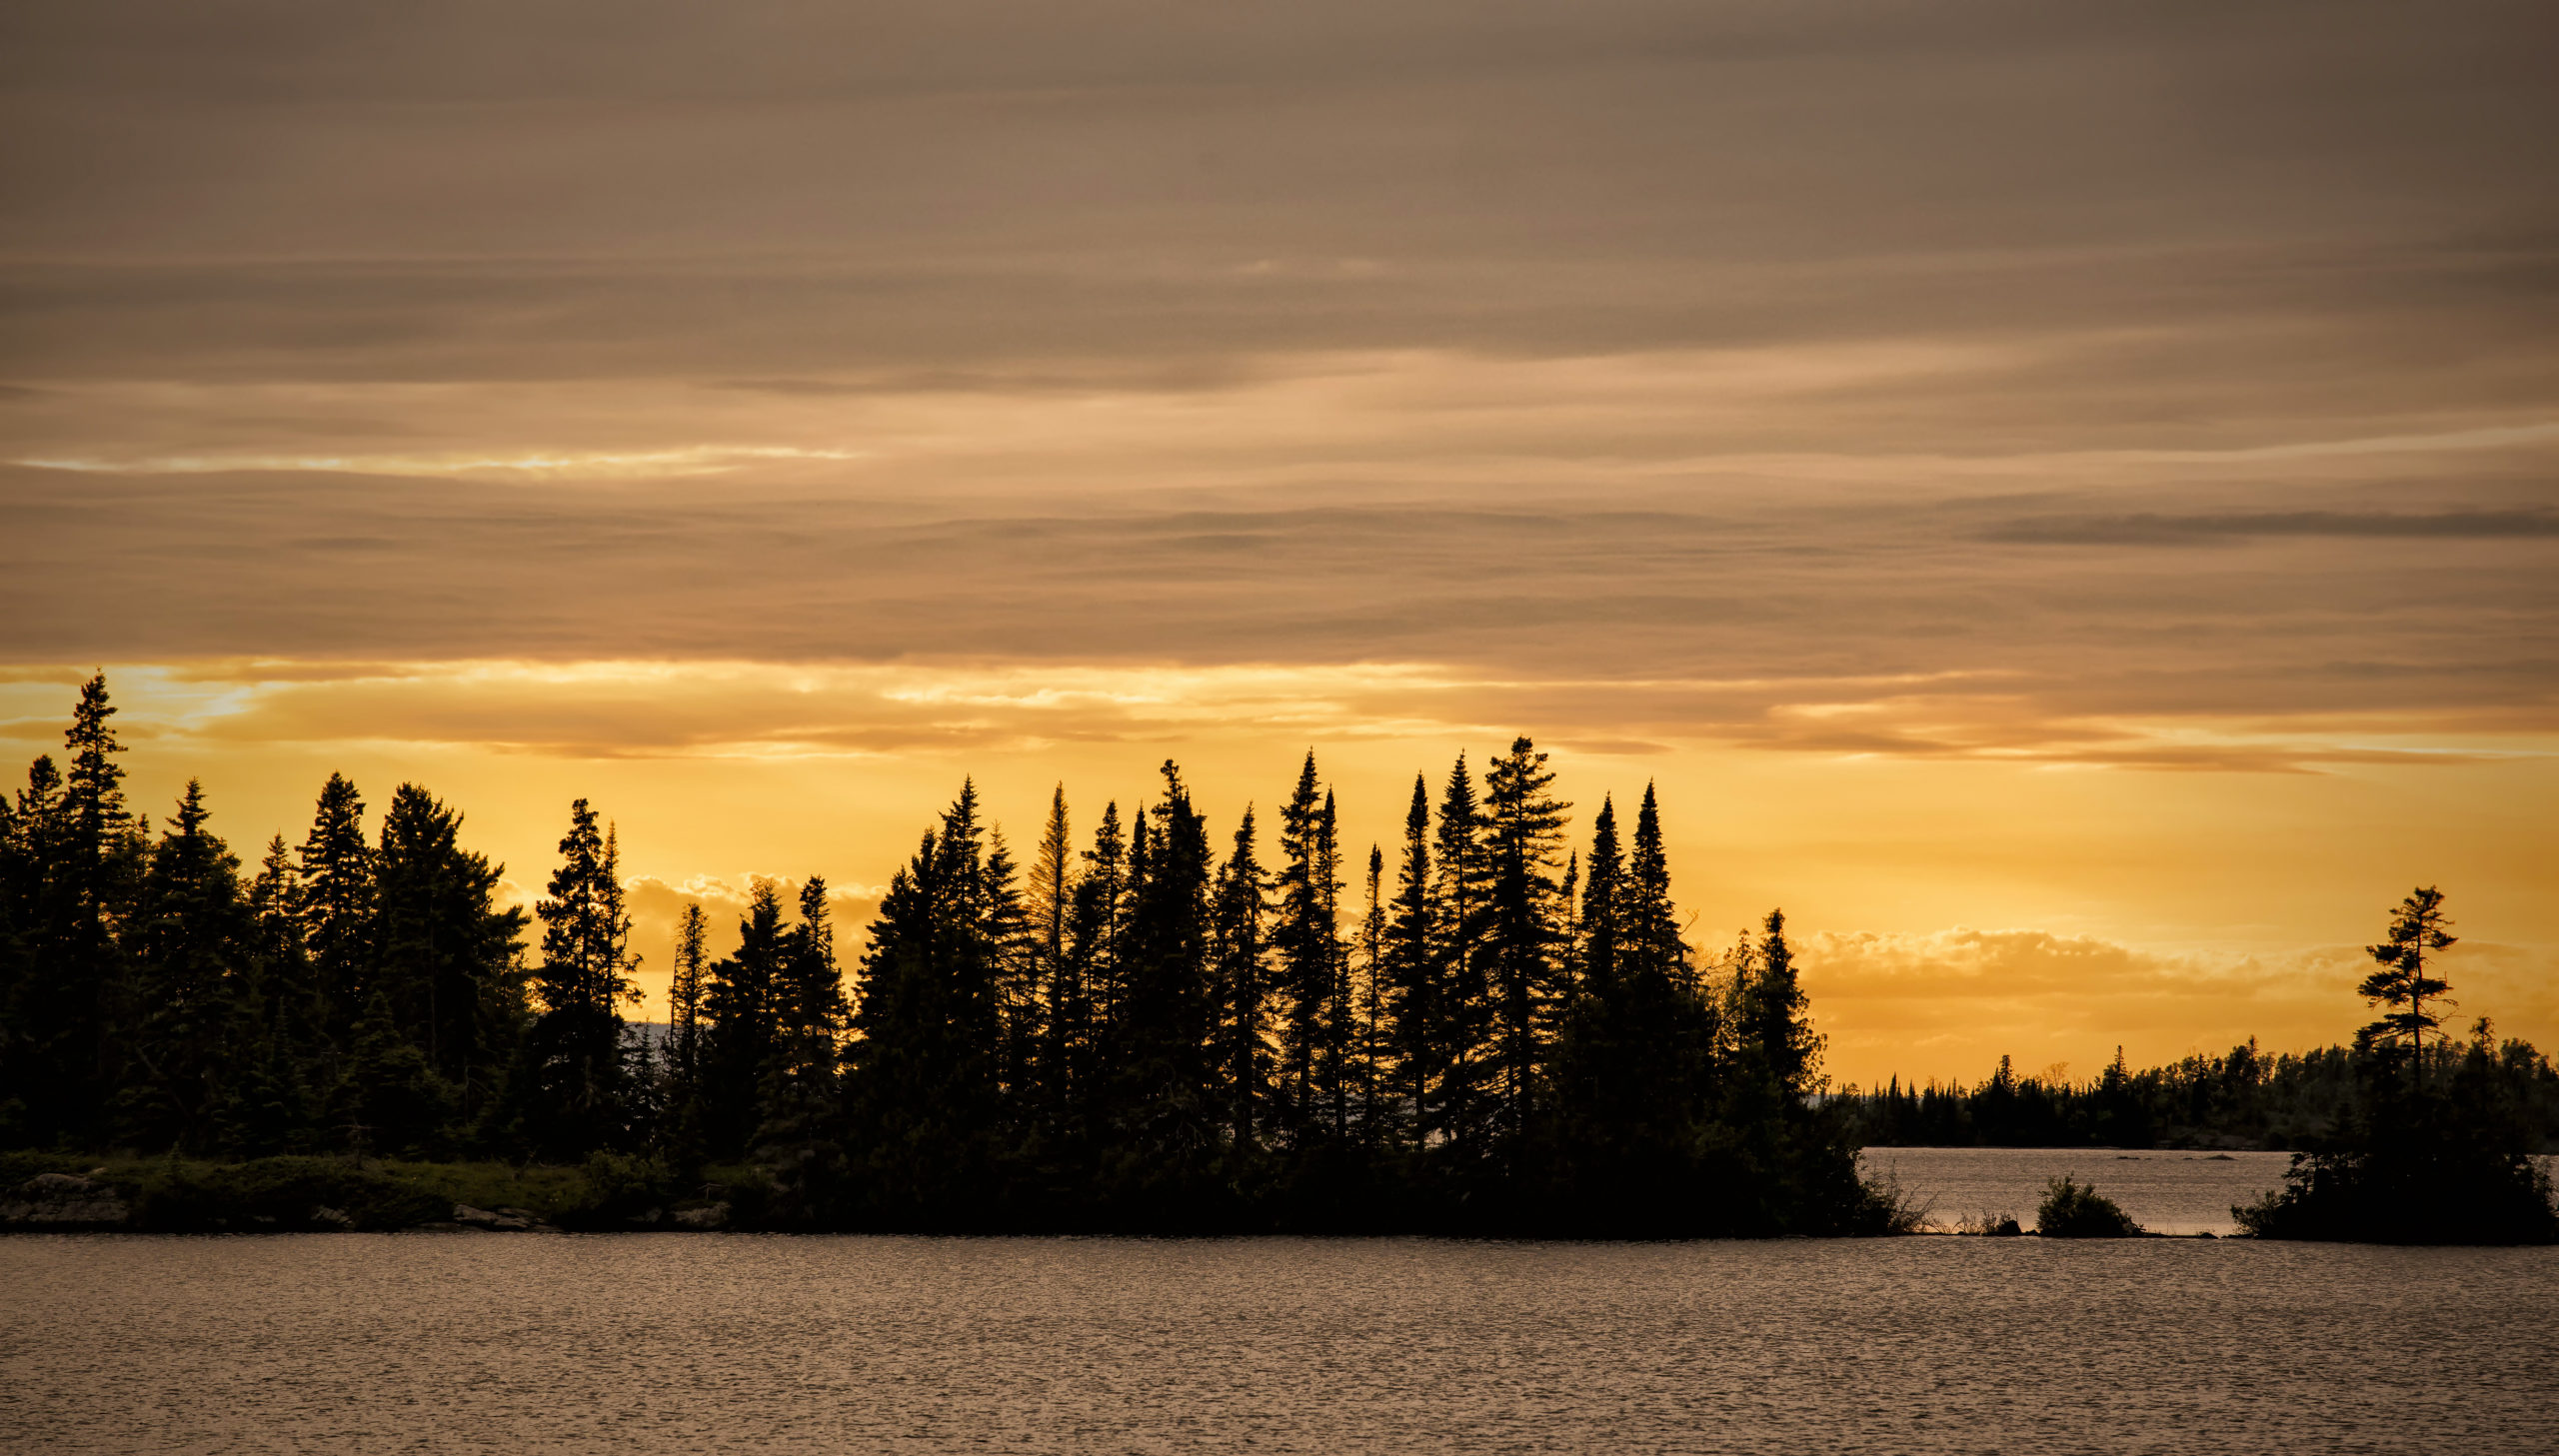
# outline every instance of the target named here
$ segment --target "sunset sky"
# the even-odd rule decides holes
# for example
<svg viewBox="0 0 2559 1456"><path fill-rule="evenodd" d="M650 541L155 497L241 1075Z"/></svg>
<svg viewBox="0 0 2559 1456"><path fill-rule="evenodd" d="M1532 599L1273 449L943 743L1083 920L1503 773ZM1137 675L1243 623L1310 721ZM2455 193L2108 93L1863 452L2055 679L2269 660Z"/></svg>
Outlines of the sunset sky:
<svg viewBox="0 0 2559 1456"><path fill-rule="evenodd" d="M2449 890L2459 1013L2559 1046L2559 27L2548 3L1575 3L308 6L168 3L10 7L0 30L0 743L14 763L56 746L80 679L108 671L138 805L159 817L192 774L242 855L303 830L326 773L347 770L377 810L405 778L447 797L529 900L578 795L618 821L655 995L677 906L700 897L729 931L749 877L826 875L855 919L967 773L1023 850L1061 779L1081 834L1179 758L1223 838L1247 802L1275 803L1311 745L1359 847L1394 835L1413 776L1531 735L1553 753L1580 843L1601 796L1661 791L1678 898L1707 950L1782 904L1838 1079L1982 1075L2002 1052L2026 1069L2343 1040L2361 1020L2359 949L2413 884Z"/></svg>

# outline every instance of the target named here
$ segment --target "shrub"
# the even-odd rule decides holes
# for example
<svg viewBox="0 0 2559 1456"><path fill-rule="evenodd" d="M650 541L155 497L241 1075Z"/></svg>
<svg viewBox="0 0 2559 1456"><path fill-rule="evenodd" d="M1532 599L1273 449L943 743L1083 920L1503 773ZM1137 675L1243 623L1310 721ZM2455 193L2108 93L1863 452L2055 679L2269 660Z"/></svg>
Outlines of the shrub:
<svg viewBox="0 0 2559 1456"><path fill-rule="evenodd" d="M2096 1192L2093 1185L2079 1185L2067 1174L2049 1181L2037 1213L2037 1232L2040 1236L2073 1238L2138 1236L2144 1231L2111 1200Z"/></svg>

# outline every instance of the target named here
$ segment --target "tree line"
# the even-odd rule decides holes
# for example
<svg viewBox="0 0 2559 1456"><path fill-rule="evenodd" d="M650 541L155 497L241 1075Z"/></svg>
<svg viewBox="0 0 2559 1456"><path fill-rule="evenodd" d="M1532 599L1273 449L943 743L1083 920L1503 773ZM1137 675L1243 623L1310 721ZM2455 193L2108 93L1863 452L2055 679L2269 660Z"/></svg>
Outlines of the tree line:
<svg viewBox="0 0 2559 1456"><path fill-rule="evenodd" d="M2343 1045L2269 1055L2252 1039L2220 1055L2198 1053L2158 1066L2132 1070L2120 1054L2095 1077L2083 1080L2018 1073L2007 1056L1980 1082L1888 1083L1838 1094L1861 1144L1870 1146L2155 1147L2294 1149L2332 1139L2352 1121L2367 1080L2358 1049ZM2511 1111L2535 1148L2559 1151L2559 1068L2527 1040L2497 1037L2485 1017L2477 1019L2464 1040L2442 1040L2423 1049L2429 1083L2477 1088L2475 1094Z"/></svg>
<svg viewBox="0 0 2559 1456"><path fill-rule="evenodd" d="M0 1140L23 1147L132 1148L229 1157L304 1152L572 1161L598 1154L648 1159L680 1178L736 1161L766 1169L791 1216L810 1226L938 1228L1414 1228L1615 1232L1825 1232L1879 1226L1891 1208L1858 1180L1848 1119L1816 1097L1820 1051L1779 912L1717 956L1693 950L1672 897L1657 800L1647 785L1628 829L1605 798L1575 844L1545 756L1524 736L1476 771L1461 753L1436 787L1417 774L1399 844L1355 853L1310 751L1265 836L1254 808L1217 834L1171 761L1151 802L1107 805L1080 836L1062 785L1025 868L965 784L893 877L855 965L840 955L825 882L811 875L792 902L760 880L725 956L699 903L683 912L664 1031L634 1035L635 959L613 825L579 799L534 913L498 903L501 867L461 845L462 814L416 783L401 784L369 833L358 787L332 774L298 846L277 834L250 870L212 828L203 786L192 781L158 833L126 804L104 675L82 687L62 759L37 758L14 802L0 800Z"/></svg>

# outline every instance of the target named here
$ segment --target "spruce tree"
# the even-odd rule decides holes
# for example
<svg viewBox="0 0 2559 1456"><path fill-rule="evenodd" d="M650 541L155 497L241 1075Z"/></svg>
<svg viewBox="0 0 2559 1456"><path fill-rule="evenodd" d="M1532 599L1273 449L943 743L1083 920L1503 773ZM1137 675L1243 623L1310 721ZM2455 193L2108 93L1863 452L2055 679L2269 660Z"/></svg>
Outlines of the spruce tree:
<svg viewBox="0 0 2559 1456"><path fill-rule="evenodd" d="M1403 1103L1402 1123L1408 1134L1418 1142L1426 1128L1423 1112L1435 1088L1441 1038L1437 1009L1437 949L1433 938L1440 911L1434 896L1427 786L1423 776L1417 772L1407 812L1395 897L1384 950L1388 984L1385 999L1395 1099Z"/></svg>
<svg viewBox="0 0 2559 1456"><path fill-rule="evenodd" d="M1208 1197L1223 1116L1215 1084L1210 1035L1216 1018L1209 979L1211 859L1205 826L1175 763L1163 764L1164 796L1140 822L1152 825L1132 846L1132 902L1123 940L1125 991L1115 1037L1113 1111L1118 1120L1120 1167L1105 1195L1142 1201L1185 1218L1197 1217L1202 1198Z"/></svg>
<svg viewBox="0 0 2559 1456"><path fill-rule="evenodd" d="M863 1153L873 1217L893 1226L947 1228L983 1227L1001 1201L1004 1117L1002 981L1006 946L1021 934L1017 888L991 881L973 783L967 783L935 833L927 833L911 863L894 876L872 927L857 1011L848 1090L854 1143Z"/></svg>
<svg viewBox="0 0 2559 1456"><path fill-rule="evenodd" d="M640 962L628 949L632 924L619 874L617 835L582 798L573 802L571 827L559 844L562 860L535 912L543 924L542 961L533 982L542 1012L531 1031L533 1098L526 1111L535 1145L556 1157L575 1157L600 1148L619 1148L631 1142L635 1109L624 1055L622 1007L640 996L631 974Z"/></svg>
<svg viewBox="0 0 2559 1456"><path fill-rule="evenodd" d="M1276 876L1277 920L1271 937L1277 957L1280 1026L1280 1068L1283 1116L1290 1136L1304 1137L1315 1117L1317 1073L1332 982L1331 948L1334 936L1324 914L1328 890L1319 864L1321 800L1313 753L1308 750L1291 793L1281 809L1280 863Z"/></svg>
<svg viewBox="0 0 2559 1456"><path fill-rule="evenodd" d="M1075 1030L1067 1019L1082 1015L1080 987L1070 988L1073 975L1068 962L1075 908L1075 851L1072 842L1067 801L1062 782L1056 785L1024 896L1028 936L1028 956L1039 1035L1031 1097L1044 1119L1054 1122L1064 1101L1068 1042Z"/></svg>
<svg viewBox="0 0 2559 1456"><path fill-rule="evenodd" d="M700 1126L709 1153L722 1157L738 1157L747 1151L761 1114L759 1099L766 1074L779 1054L779 1006L788 940L779 893L772 881L760 878L750 884L747 912L740 922L738 949L709 967L702 998L699 1061Z"/></svg>
<svg viewBox="0 0 2559 1456"><path fill-rule="evenodd" d="M1484 795L1484 851L1489 861L1486 940L1497 1030L1494 1054L1507 1133L1524 1137L1563 985L1557 952L1562 942L1557 871L1565 805L1547 793L1555 775L1529 738L1521 735L1486 771Z"/></svg>
<svg viewBox="0 0 2559 1456"><path fill-rule="evenodd" d="M1484 823L1463 753L1458 754L1443 791L1434 828L1435 916L1433 939L1435 1101L1427 1110L1427 1129L1445 1138L1462 1158L1480 1157L1489 1151L1494 1008L1489 963L1489 865L1480 837Z"/></svg>
<svg viewBox="0 0 2559 1456"><path fill-rule="evenodd" d="M314 1013L319 1028L332 1044L342 1041L368 997L368 981L374 958L374 856L363 825L365 805L354 782L333 771L318 797L311 827L301 848L295 901L317 1002ZM331 1082L337 1077L334 1066L327 1074Z"/></svg>
<svg viewBox="0 0 2559 1456"><path fill-rule="evenodd" d="M1269 991L1265 919L1270 911L1268 876L1255 855L1255 816L1249 804L1237 829L1229 857L1218 873L1213 910L1213 994L1218 1005L1217 1052L1230 1141L1240 1150L1257 1146L1270 1096Z"/></svg>
<svg viewBox="0 0 2559 1456"><path fill-rule="evenodd" d="M800 922L785 936L776 984L775 1052L761 1088L760 1160L776 1170L777 1181L808 1217L826 1217L839 1208L847 1180L846 1153L835 1116L841 1105L841 1049L852 1019L835 950L834 930L823 876L811 875L799 895Z"/></svg>
<svg viewBox="0 0 2559 1456"><path fill-rule="evenodd" d="M1394 1121L1386 1101L1392 1073L1386 1003L1390 975L1386 962L1386 912L1382 896L1383 858L1381 847L1372 843L1366 863L1364 908L1357 936L1359 960L1354 986L1357 1002L1357 1055L1358 1118L1361 1145L1372 1148L1392 1143L1395 1136Z"/></svg>
<svg viewBox="0 0 2559 1456"><path fill-rule="evenodd" d="M373 862L375 919L368 936L376 960L371 979L385 998L394 1025L453 1088L462 1115L475 1115L493 1094L521 1012L521 996L513 978L528 918L520 908L496 903L504 869L459 843L463 815L414 782L401 784L383 818Z"/></svg>
<svg viewBox="0 0 2559 1456"><path fill-rule="evenodd" d="M142 1015L133 1043L133 1064L119 1099L124 1136L145 1148L204 1153L218 1141L217 1125L231 1068L245 1052L245 998L241 993L249 947L249 928L236 857L210 829L201 781L190 779L172 821L152 851L131 941Z"/></svg>
<svg viewBox="0 0 2559 1456"><path fill-rule="evenodd" d="M114 758L123 749L109 722L115 714L101 673L83 684L65 739L68 773L43 756L30 765L28 786L17 804L24 897L15 917L19 970L0 1018L0 1115L14 1117L24 1142L92 1146L106 1134L109 1102L127 1067L136 1002L121 939L140 887L141 844L121 788L124 771Z"/></svg>

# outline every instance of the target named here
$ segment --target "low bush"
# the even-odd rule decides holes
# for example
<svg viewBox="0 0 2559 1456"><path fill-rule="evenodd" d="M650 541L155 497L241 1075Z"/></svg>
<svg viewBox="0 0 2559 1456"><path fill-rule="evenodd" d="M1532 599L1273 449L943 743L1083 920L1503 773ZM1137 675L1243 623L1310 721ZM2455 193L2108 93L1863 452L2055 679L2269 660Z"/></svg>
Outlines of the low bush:
<svg viewBox="0 0 2559 1456"><path fill-rule="evenodd" d="M2050 1180L2038 1209L2036 1231L2040 1236L2070 1238L2139 1236L2144 1231L2120 1207L2088 1185L2077 1184L2070 1174Z"/></svg>

